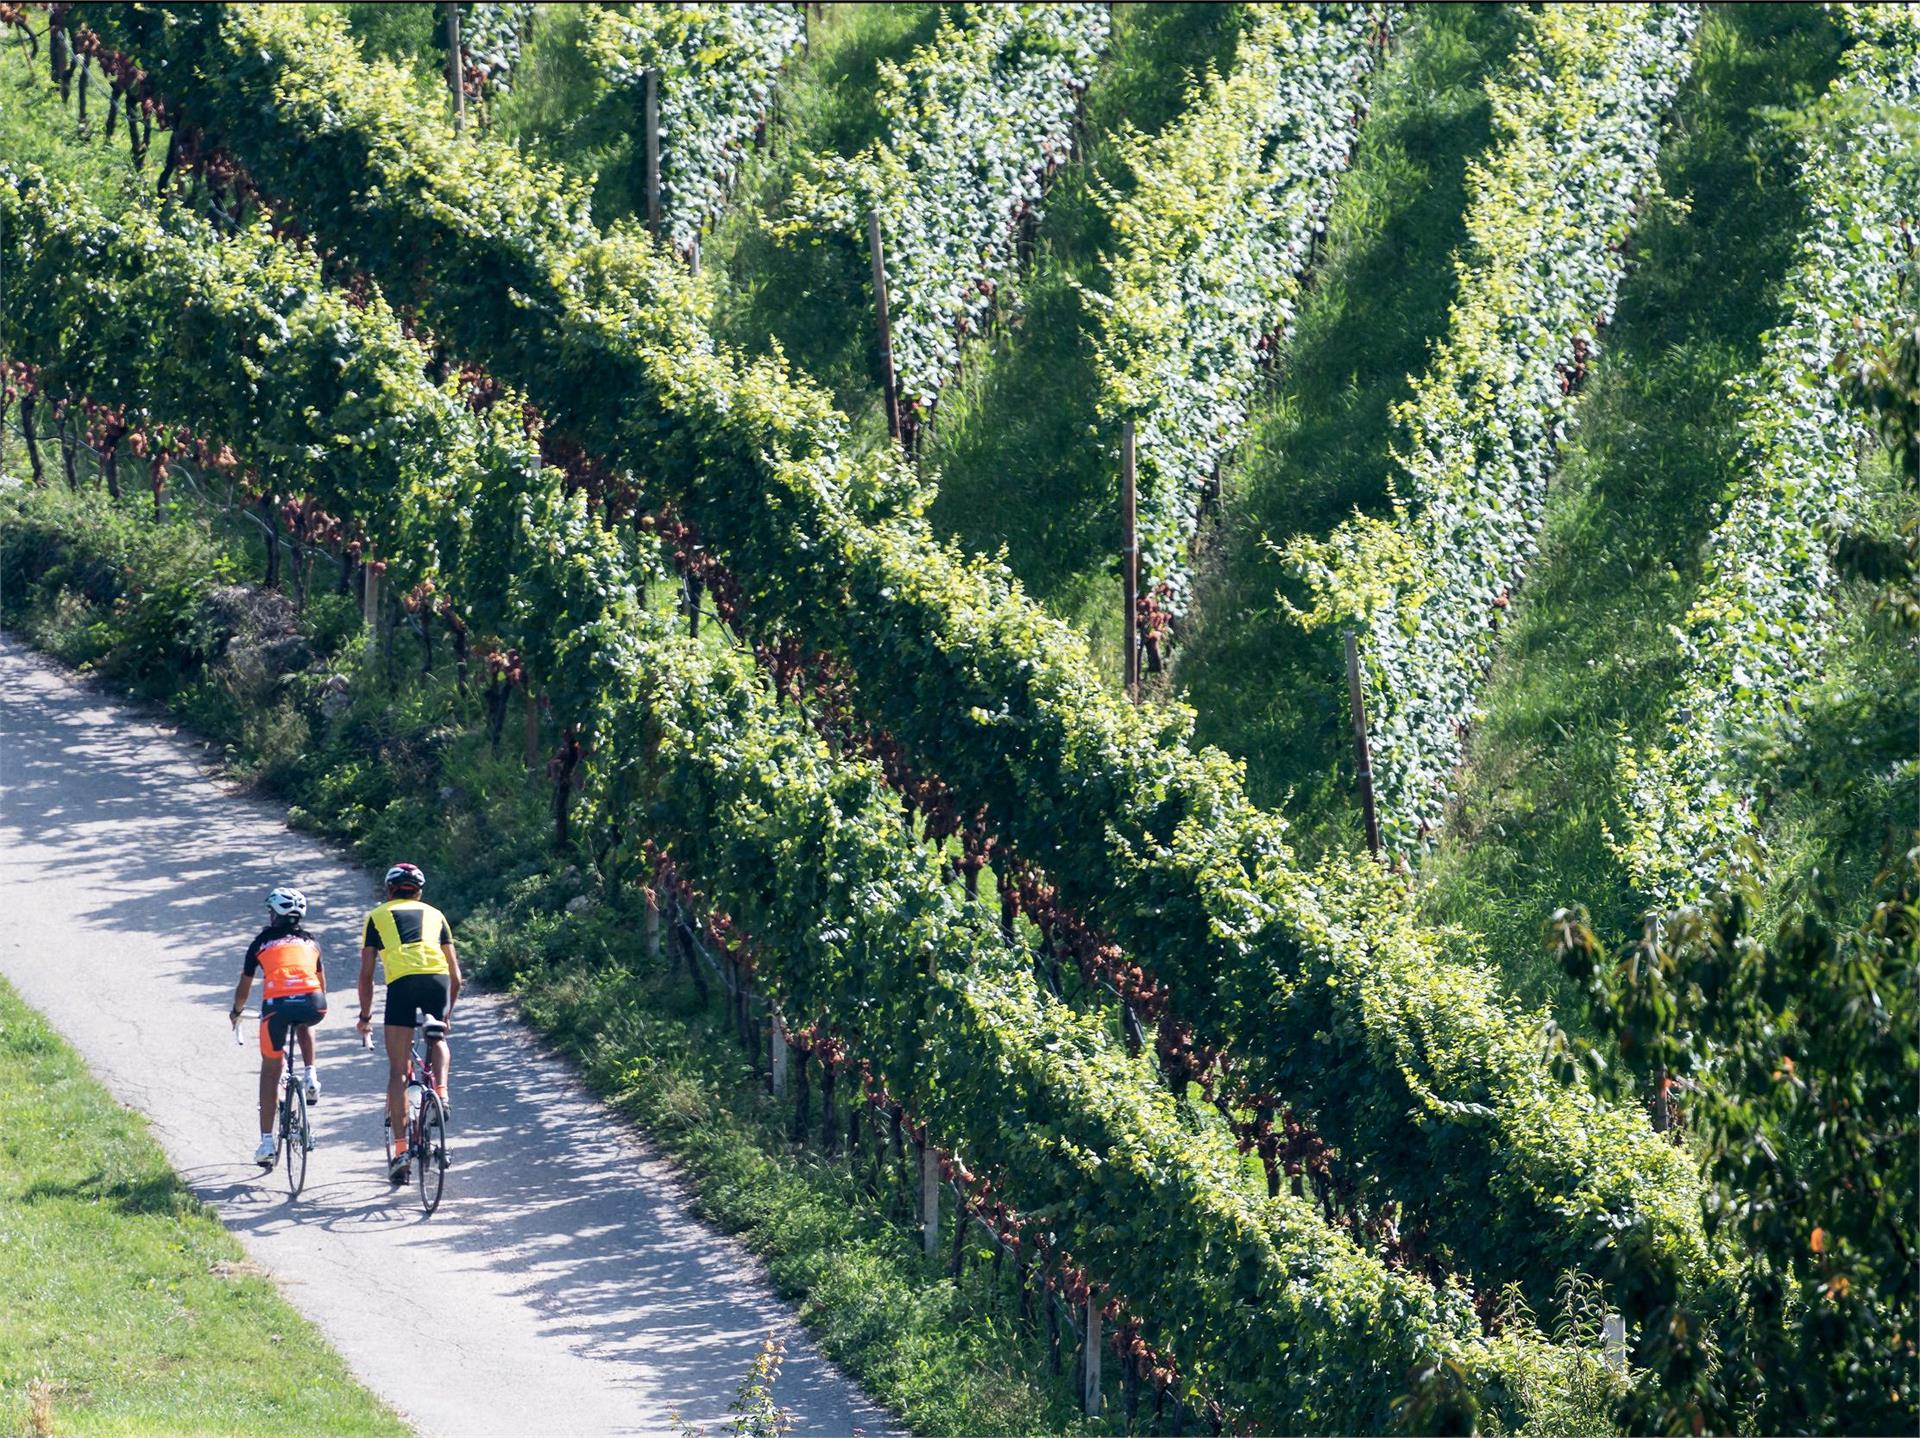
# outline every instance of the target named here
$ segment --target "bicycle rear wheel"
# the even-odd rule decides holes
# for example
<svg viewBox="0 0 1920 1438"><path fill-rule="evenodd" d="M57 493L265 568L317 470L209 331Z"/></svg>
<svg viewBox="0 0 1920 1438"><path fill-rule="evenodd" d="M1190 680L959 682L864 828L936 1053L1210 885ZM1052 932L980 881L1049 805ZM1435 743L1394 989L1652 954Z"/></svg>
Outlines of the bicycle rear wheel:
<svg viewBox="0 0 1920 1438"><path fill-rule="evenodd" d="M441 1199L447 1162L445 1116L438 1095L429 1088L423 1091L416 1129L418 1137L413 1159L417 1169L417 1182L424 1211L430 1215L436 1210Z"/></svg>
<svg viewBox="0 0 1920 1438"><path fill-rule="evenodd" d="M283 1099L281 1118L280 1150L284 1162L290 1197L297 1198L302 1190L306 1173L309 1148L309 1124L304 1093L298 1084L289 1084Z"/></svg>

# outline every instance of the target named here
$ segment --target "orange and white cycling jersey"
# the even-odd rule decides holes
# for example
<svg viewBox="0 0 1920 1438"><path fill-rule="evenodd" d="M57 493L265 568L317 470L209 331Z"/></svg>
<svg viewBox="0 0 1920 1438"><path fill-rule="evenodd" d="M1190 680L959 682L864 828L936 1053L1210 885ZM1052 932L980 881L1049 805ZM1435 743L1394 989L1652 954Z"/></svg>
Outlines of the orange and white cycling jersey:
<svg viewBox="0 0 1920 1438"><path fill-rule="evenodd" d="M321 991L323 986L320 976L320 948L312 939L304 935L291 933L267 938L249 957L249 970L255 962L264 975L263 1000L273 1000Z"/></svg>

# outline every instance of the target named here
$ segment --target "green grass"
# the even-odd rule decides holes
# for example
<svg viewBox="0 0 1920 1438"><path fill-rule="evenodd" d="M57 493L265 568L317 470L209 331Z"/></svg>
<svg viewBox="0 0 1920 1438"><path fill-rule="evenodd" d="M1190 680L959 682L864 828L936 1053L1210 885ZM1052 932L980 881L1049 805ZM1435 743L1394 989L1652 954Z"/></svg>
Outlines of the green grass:
<svg viewBox="0 0 1920 1438"><path fill-rule="evenodd" d="M1687 207L1662 207L1642 226L1617 313L1550 502L1542 552L1516 602L1512 627L1486 691L1487 715L1472 736L1461 801L1440 848L1427 863L1429 914L1477 933L1523 995L1575 1016L1579 1008L1541 949L1541 924L1554 907L1584 901L1605 933L1628 933L1640 907L1623 870L1607 848L1602 825L1615 810L1617 737L1654 738L1680 659L1669 628L1683 616L1700 574L1703 542L1736 471L1738 403L1728 382L1755 366L1801 219L1791 151L1755 108L1800 103L1822 90L1835 69L1841 37L1822 12L1798 6L1716 8L1699 35L1699 60L1659 166L1666 191Z"/></svg>
<svg viewBox="0 0 1920 1438"><path fill-rule="evenodd" d="M1194 612L1175 652L1173 683L1198 708L1198 736L1246 762L1249 793L1261 804L1285 807L1304 850L1353 845L1359 837L1343 664L1337 634L1304 631L1283 612L1277 594L1304 601L1304 591L1268 545L1296 534L1324 535L1357 508L1376 513L1387 509L1392 405L1404 398L1444 326L1455 286L1453 253L1464 240L1465 166L1491 139L1484 84L1512 44L1514 21L1504 7L1425 7L1405 30L1375 90L1375 102L1331 211L1325 261L1311 282L1274 386L1255 410L1248 441L1223 480L1222 512L1203 533Z"/></svg>
<svg viewBox="0 0 1920 1438"><path fill-rule="evenodd" d="M1075 285L1102 282L1101 251L1112 242L1096 186L1129 182L1110 134L1124 122L1151 136L1180 112L1190 80L1206 68L1230 66L1243 9L1224 5L1118 5L1115 9L1113 42L1085 97L1080 128L1088 139L1077 158L1050 181L1033 255L1019 286L1019 303L944 390L924 459L939 488L930 517L937 533L955 535L965 549L992 552L1004 547L1008 564L1034 597L1081 628L1094 643L1103 672L1119 677L1122 651L1117 478L1096 425L1097 390L1084 306Z"/></svg>
<svg viewBox="0 0 1920 1438"><path fill-rule="evenodd" d="M141 1118L116 1104L78 1056L0 980L0 1430L70 1434L405 1434L405 1426L357 1382L321 1337L245 1259L241 1247L175 1176Z"/></svg>
<svg viewBox="0 0 1920 1438"><path fill-rule="evenodd" d="M123 128L117 128L112 142L103 140L102 88L94 86L87 125L80 126L73 103L62 104L58 91L47 79L47 55L43 44L39 60L30 60L24 47L12 39L0 44L0 160L38 165L59 179L86 189L104 213L114 216L136 200L142 187L140 173L133 165ZM146 171L155 173L165 150L162 139L146 157Z"/></svg>

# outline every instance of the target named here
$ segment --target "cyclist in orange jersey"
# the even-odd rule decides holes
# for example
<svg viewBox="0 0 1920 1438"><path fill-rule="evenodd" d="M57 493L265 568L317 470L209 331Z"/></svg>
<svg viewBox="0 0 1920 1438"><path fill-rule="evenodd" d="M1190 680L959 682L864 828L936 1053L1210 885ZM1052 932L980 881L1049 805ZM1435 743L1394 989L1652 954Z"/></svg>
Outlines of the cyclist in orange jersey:
<svg viewBox="0 0 1920 1438"><path fill-rule="evenodd" d="M259 1083L260 1141L253 1158L263 1167L270 1167L276 1157L273 1130L286 1037L290 1028L295 1031L307 1072L307 1102L318 1102L320 1087L311 1026L324 1018L327 1010L325 976L319 946L302 925L308 902L298 890L277 886L266 899L271 919L249 945L233 998L230 1021L237 1026L256 973L264 973L259 1037L262 1056Z"/></svg>

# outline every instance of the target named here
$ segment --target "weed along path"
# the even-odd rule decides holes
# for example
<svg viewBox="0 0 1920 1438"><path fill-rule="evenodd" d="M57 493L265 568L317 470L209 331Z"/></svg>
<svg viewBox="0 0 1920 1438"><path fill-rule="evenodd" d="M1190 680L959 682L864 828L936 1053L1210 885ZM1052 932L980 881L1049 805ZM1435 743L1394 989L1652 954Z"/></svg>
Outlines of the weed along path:
<svg viewBox="0 0 1920 1438"><path fill-rule="evenodd" d="M172 1162L367 1383L424 1432L461 1437L672 1432L669 1413L709 1426L721 1417L769 1328L787 1338L787 1361L773 1393L807 1434L885 1433L895 1425L816 1351L744 1248L691 1218L671 1169L537 1048L500 999L470 995L455 1011L453 1166L439 1213L423 1219L414 1189L389 1190L382 1168L380 1112L385 1060L360 1050L352 1032L359 922L371 897L366 876L286 826L273 806L230 794L205 777L190 747L0 634L0 970L76 1047L116 1096L146 1114ZM319 1031L324 1100L313 1110L318 1141L301 1200L289 1201L280 1172L264 1176L251 1164L258 1046L235 1047L225 1018L241 955L275 881L303 888L328 964L333 1014ZM301 1354L261 1350L260 1359L302 1371Z"/></svg>

